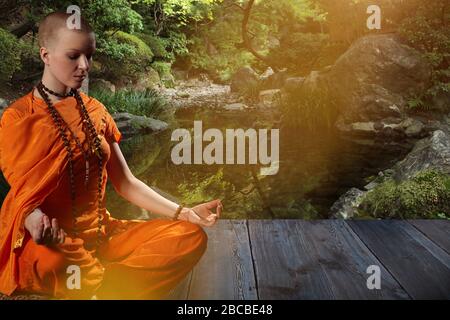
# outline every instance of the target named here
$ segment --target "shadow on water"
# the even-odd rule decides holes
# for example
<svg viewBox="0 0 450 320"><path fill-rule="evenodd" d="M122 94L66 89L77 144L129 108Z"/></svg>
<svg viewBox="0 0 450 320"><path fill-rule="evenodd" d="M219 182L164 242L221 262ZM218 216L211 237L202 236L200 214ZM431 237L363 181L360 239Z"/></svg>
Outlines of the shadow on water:
<svg viewBox="0 0 450 320"><path fill-rule="evenodd" d="M163 195L174 200L192 205L217 198L221 198L225 209L223 218L253 219L290 218L312 219L321 218L329 218L329 210L334 201L352 187L363 188L368 178L391 166L408 152L411 146L397 145L388 146L382 142L369 139L352 140L344 139L334 131L310 132L301 132L297 130L280 130L279 172L275 175L260 176L260 168L269 165L228 164L224 165L190 164L175 165L171 159L171 150L179 142L171 140L172 131L177 128L186 128L193 134L194 120L202 120L203 131L209 128L219 128L223 134L225 143L225 129L277 128L273 115L263 115L248 111L234 112L215 111L210 109L177 111L177 123L163 133L146 135L121 141L121 148L134 175ZM113 216L121 218L146 218L155 216L131 204L117 195L108 182L107 195L107 207ZM204 149L210 142L203 142Z"/></svg>

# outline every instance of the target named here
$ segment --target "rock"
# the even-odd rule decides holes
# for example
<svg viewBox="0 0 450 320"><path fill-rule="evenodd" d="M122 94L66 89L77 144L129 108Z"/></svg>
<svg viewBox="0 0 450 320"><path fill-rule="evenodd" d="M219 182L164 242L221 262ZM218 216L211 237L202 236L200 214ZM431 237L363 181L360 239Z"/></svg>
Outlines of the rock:
<svg viewBox="0 0 450 320"><path fill-rule="evenodd" d="M278 105L279 101L281 97L281 90L279 89L275 89L271 90L265 90L260 92L259 95L259 101L261 106L271 108L277 105Z"/></svg>
<svg viewBox="0 0 450 320"><path fill-rule="evenodd" d="M364 133L371 133L375 131L374 124L374 122L356 122L358 123L353 123L350 125L352 131Z"/></svg>
<svg viewBox="0 0 450 320"><path fill-rule="evenodd" d="M127 138L133 135L138 134L143 134L157 132L165 130L168 128L168 124L166 122L144 116L139 116L127 113L116 113L112 115L118 127L119 131L123 134L124 138Z"/></svg>
<svg viewBox="0 0 450 320"><path fill-rule="evenodd" d="M175 85L175 79L173 75L169 73L168 73L161 75L161 81L164 85L165 87L169 88L173 88Z"/></svg>
<svg viewBox="0 0 450 320"><path fill-rule="evenodd" d="M258 83L259 79L259 77L255 71L250 67L246 66L241 68L233 75L231 79L231 83L230 87L232 92L239 92L245 90L245 88L254 87Z"/></svg>
<svg viewBox="0 0 450 320"><path fill-rule="evenodd" d="M446 111L450 110L450 90L446 92L440 91L432 98L432 100L433 108L437 110Z"/></svg>
<svg viewBox="0 0 450 320"><path fill-rule="evenodd" d="M139 91L144 91L148 89L153 89L156 87L161 85L161 79L159 76L158 71L155 70L151 68L148 72L146 72L144 76L140 77L137 81L133 83L132 88L133 89Z"/></svg>
<svg viewBox="0 0 450 320"><path fill-rule="evenodd" d="M260 75L260 80L264 81L265 80L269 78L271 76L275 74L275 73L271 67L268 67L263 74Z"/></svg>
<svg viewBox="0 0 450 320"><path fill-rule="evenodd" d="M8 100L6 100L2 98L0 98L0 109L4 109L5 108L9 105L7 101Z"/></svg>
<svg viewBox="0 0 450 320"><path fill-rule="evenodd" d="M230 94L230 86L213 84L205 86L206 84L198 85L197 81L193 82L191 78L189 81L181 83L180 85L175 88L160 88L159 93L165 97L169 102L173 106L177 109L186 109L195 107L202 108L216 108L221 106L238 102L236 94Z"/></svg>
<svg viewBox="0 0 450 320"><path fill-rule="evenodd" d="M242 111L248 108L248 106L242 103L234 103L232 104L228 104L223 107L225 110L234 111Z"/></svg>
<svg viewBox="0 0 450 320"><path fill-rule="evenodd" d="M288 93L293 93L298 91L304 83L305 79L304 77L289 77L291 78L287 78L284 85L283 90L284 91Z"/></svg>
<svg viewBox="0 0 450 320"><path fill-rule="evenodd" d="M326 78L325 73L324 73L320 71L311 71L311 72L305 79L303 86L306 90L310 91L321 90L326 90L327 81Z"/></svg>
<svg viewBox="0 0 450 320"><path fill-rule="evenodd" d="M288 76L286 71L278 71L280 72L273 73L266 77L262 76L260 78L261 83L261 87L266 90L271 89L281 89L284 85Z"/></svg>
<svg viewBox="0 0 450 320"><path fill-rule="evenodd" d="M406 128L405 133L408 137L415 137L419 136L424 128L424 127L423 123L419 121L415 121L415 122Z"/></svg>
<svg viewBox="0 0 450 320"><path fill-rule="evenodd" d="M435 169L445 173L450 174L450 133L440 130L438 130L433 132L431 137L425 138L417 142L412 151L401 161L395 164L393 168L394 172L393 176L396 181L403 181L410 178L420 171L427 169Z"/></svg>
<svg viewBox="0 0 450 320"><path fill-rule="evenodd" d="M8 103L5 99L1 98L0 99L0 118L3 113L6 107L8 107L9 104Z"/></svg>
<svg viewBox="0 0 450 320"><path fill-rule="evenodd" d="M358 206L360 205L364 196L366 192L355 188L351 188L336 201L331 207L330 212L333 218L349 219L356 216Z"/></svg>
<svg viewBox="0 0 450 320"><path fill-rule="evenodd" d="M172 69L172 73L174 76L175 80L183 81L184 80L188 80L188 71L183 70L175 68Z"/></svg>
<svg viewBox="0 0 450 320"><path fill-rule="evenodd" d="M91 91L92 89L108 91L110 92L115 93L116 89L115 85L113 84L109 81L102 79L92 79L90 83Z"/></svg>
<svg viewBox="0 0 450 320"><path fill-rule="evenodd" d="M327 73L322 73L325 78L331 97L336 103L340 111L340 115L345 123L375 121L390 117L402 118L407 110L407 101L413 95L417 95L425 91L430 84L431 69L424 58L412 48L402 44L396 35L386 34L384 35L371 35L363 37L355 42L336 62ZM312 74L308 78L312 80L321 74Z"/></svg>

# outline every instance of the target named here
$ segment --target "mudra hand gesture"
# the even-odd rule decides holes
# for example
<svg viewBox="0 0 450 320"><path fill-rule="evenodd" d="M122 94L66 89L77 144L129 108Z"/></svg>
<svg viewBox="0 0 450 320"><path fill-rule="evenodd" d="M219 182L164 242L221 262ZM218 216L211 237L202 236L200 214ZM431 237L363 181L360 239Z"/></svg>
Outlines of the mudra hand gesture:
<svg viewBox="0 0 450 320"><path fill-rule="evenodd" d="M215 224L216 220L219 219L223 209L223 206L220 200L217 199L212 201L197 205L191 208L183 208L178 218L180 220L188 221L189 222L203 226L207 226L209 227ZM216 209L215 213L210 210Z"/></svg>

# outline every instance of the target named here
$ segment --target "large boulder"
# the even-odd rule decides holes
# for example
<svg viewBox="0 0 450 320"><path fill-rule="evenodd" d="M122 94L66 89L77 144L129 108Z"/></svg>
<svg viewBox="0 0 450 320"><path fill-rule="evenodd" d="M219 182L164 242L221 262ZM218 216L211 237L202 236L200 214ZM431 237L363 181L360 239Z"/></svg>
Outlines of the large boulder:
<svg viewBox="0 0 450 320"><path fill-rule="evenodd" d="M258 83L259 79L259 75L250 67L246 66L241 68L233 75L231 79L231 83L230 87L232 92L241 92L247 88L256 86Z"/></svg>
<svg viewBox="0 0 450 320"><path fill-rule="evenodd" d="M450 174L450 133L442 130L435 130L430 137L421 140L417 142L413 149L403 160L399 162L393 167L394 173L393 177L398 181L403 181L410 178L420 171L427 169L435 169L444 173Z"/></svg>
<svg viewBox="0 0 450 320"><path fill-rule="evenodd" d="M327 73L327 78L332 94L336 100L342 118L344 123L363 122L381 120L388 117L395 117L400 118L405 114L408 99L425 91L430 83L431 69L423 57L413 49L401 43L400 39L394 34L386 35L372 35L363 37L354 43L347 52L340 57Z"/></svg>
<svg viewBox="0 0 450 320"><path fill-rule="evenodd" d="M389 179L394 179L398 184L409 180L421 172L431 169L446 174L450 174L450 132L446 130L435 130L430 137L417 141L412 151L402 160L398 162L391 168L380 172L378 177L365 186L363 190L353 188L341 196L333 205L330 210L330 215L335 218L342 218L346 219L356 217L361 204L364 198L369 191L374 189L375 187Z"/></svg>
<svg viewBox="0 0 450 320"><path fill-rule="evenodd" d="M116 123L119 130L123 135L124 140L134 135L139 134L143 134L157 132L165 130L168 128L168 124L166 122L144 116L139 116L124 112L120 113L115 113L112 115Z"/></svg>
<svg viewBox="0 0 450 320"><path fill-rule="evenodd" d="M356 188L352 188L344 194L334 203L330 209L330 213L331 217L335 218L346 219L352 218L356 216L358 208L362 201L366 192Z"/></svg>
<svg viewBox="0 0 450 320"><path fill-rule="evenodd" d="M91 90L96 90L107 91L113 93L117 92L116 91L116 88L114 84L109 81L103 79L97 78L93 79L92 79L90 84Z"/></svg>
<svg viewBox="0 0 450 320"><path fill-rule="evenodd" d="M305 78L291 78L286 80L283 89L283 93L293 93L301 90L306 93L315 91L325 95L327 100L333 102L333 108L337 109L337 120L335 124L338 129L347 135L366 136L372 137L378 136L391 140L410 138L421 138L434 129L425 123L418 123L418 119L408 120L411 116L408 111L408 102L412 97L419 96L430 86L431 74L431 68L422 55L412 48L402 43L399 37L393 34L369 35L358 39L334 64L319 71L313 71ZM440 98L440 104L445 105L445 98Z"/></svg>

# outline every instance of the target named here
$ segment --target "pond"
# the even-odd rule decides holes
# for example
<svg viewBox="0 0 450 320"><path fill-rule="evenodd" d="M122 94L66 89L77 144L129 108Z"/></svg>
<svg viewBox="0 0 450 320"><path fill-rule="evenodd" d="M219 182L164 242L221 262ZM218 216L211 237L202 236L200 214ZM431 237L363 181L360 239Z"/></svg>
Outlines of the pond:
<svg viewBox="0 0 450 320"><path fill-rule="evenodd" d="M228 112L220 109L209 109L194 108L177 110L176 121L163 133L138 136L121 142L121 148L133 174L158 192L175 201L193 205L217 198L222 200L224 207L223 218L232 219L325 219L330 217L329 210L332 204L351 187L363 188L368 182L368 178L391 166L410 150L411 145L399 144L386 145L383 141L377 141L369 139L346 139L332 130L324 130L317 132L303 132L297 130L281 128L279 138L279 171L274 175L260 175L261 164L174 164L171 157L172 148L180 142L170 140L173 130L184 127L193 133L194 121L202 121L203 132L209 128L217 128L225 135L225 129L277 129L279 122L274 114L257 112L253 110ZM157 216L133 205L117 195L108 182L107 193L107 207L114 217L129 219L155 217ZM210 142L203 142L204 149Z"/></svg>

